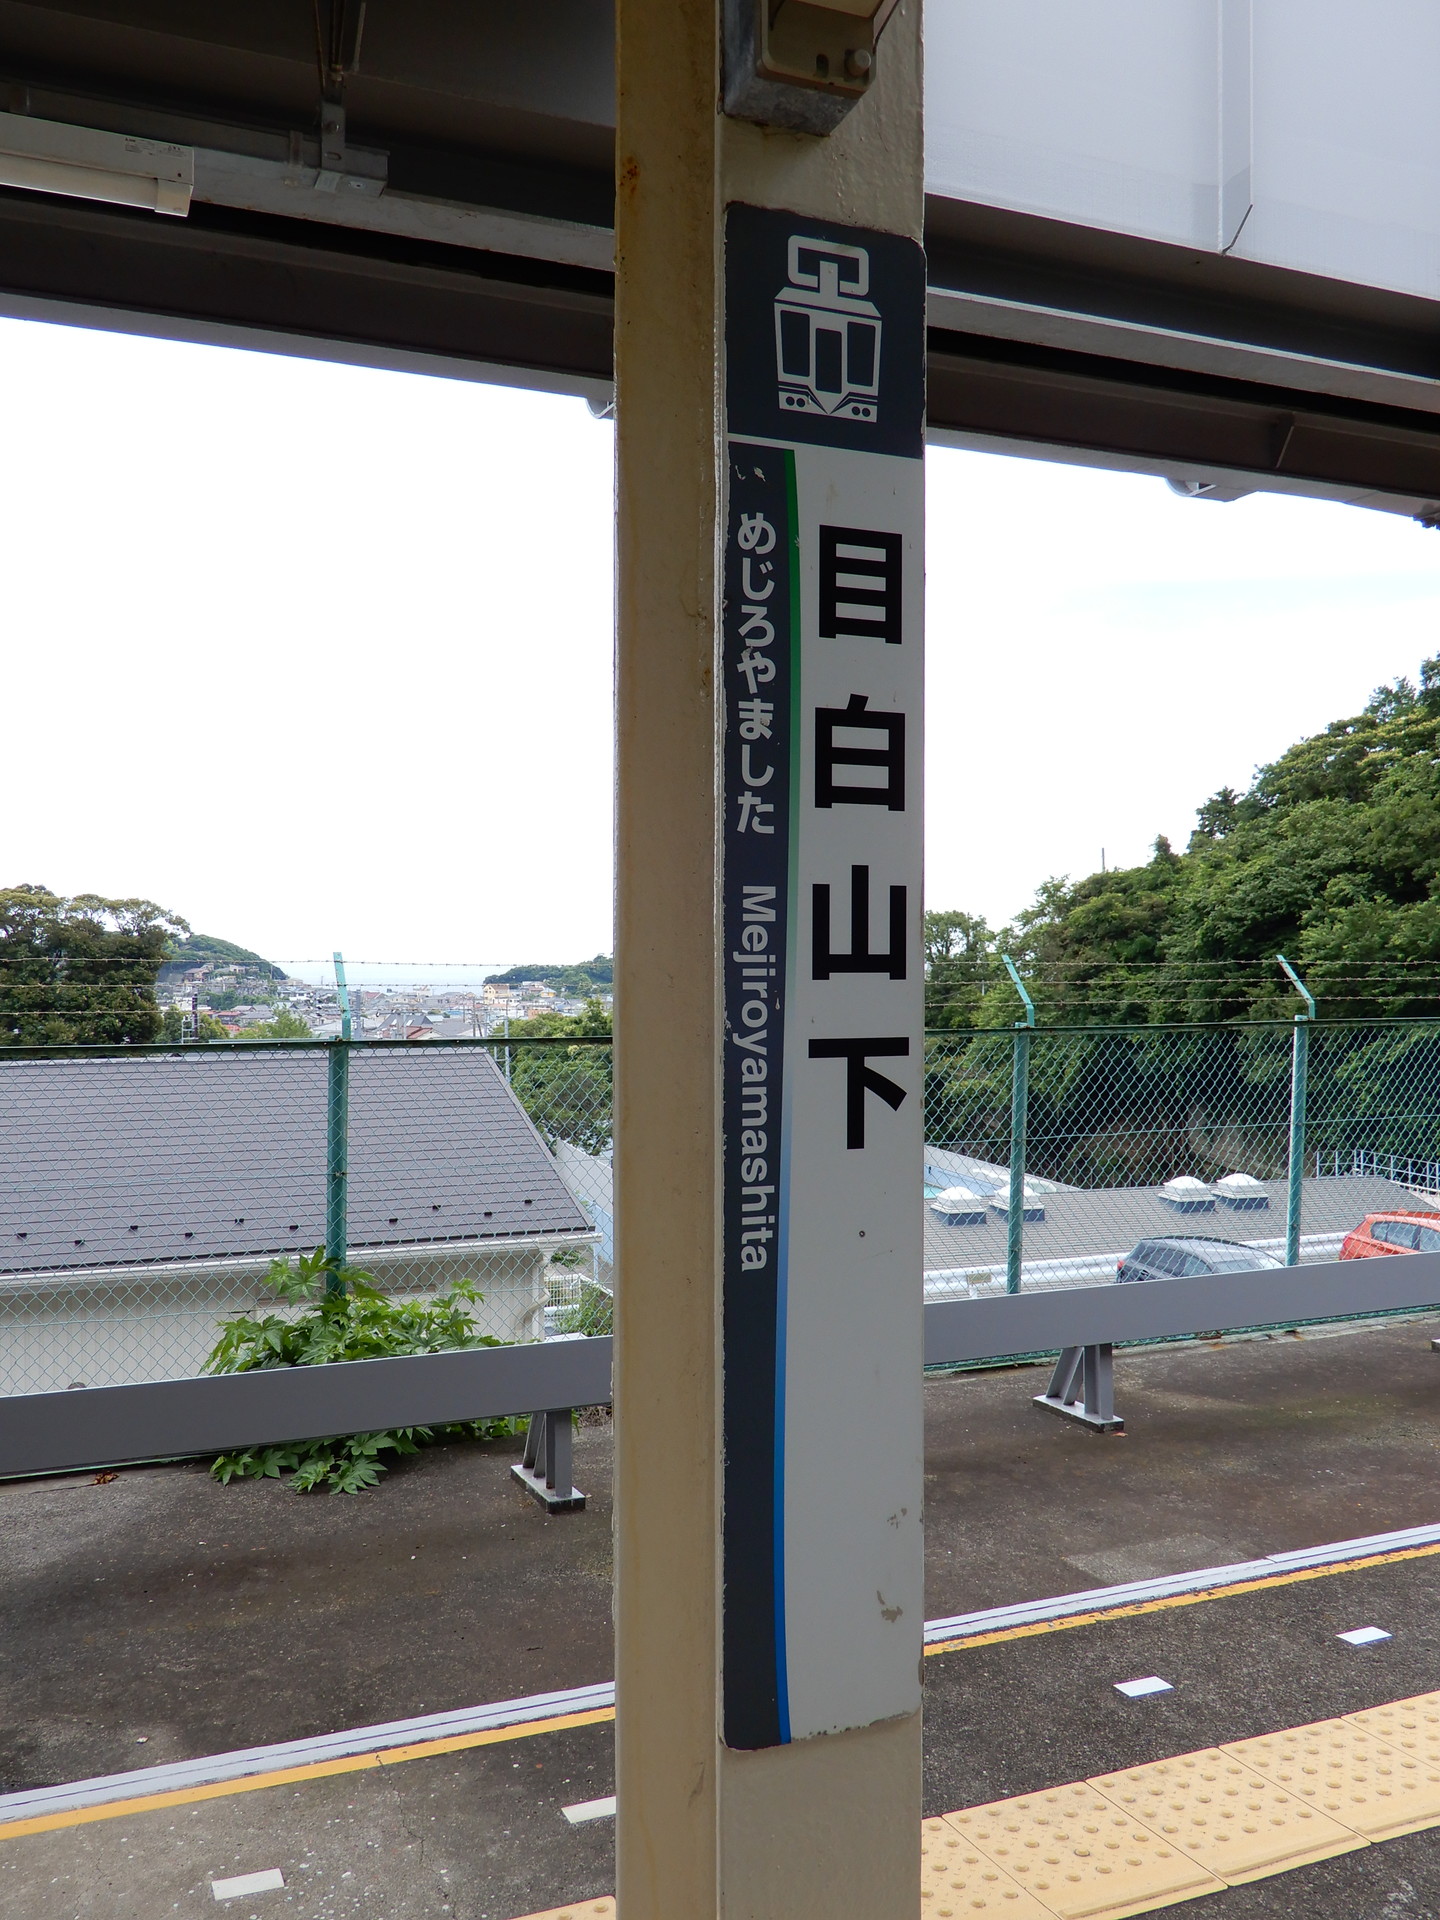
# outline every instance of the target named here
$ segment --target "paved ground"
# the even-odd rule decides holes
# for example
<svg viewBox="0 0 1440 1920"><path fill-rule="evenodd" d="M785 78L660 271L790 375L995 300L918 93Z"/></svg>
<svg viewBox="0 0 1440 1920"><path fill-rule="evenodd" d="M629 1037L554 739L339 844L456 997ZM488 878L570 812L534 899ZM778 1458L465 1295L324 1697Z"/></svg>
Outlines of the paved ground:
<svg viewBox="0 0 1440 1920"><path fill-rule="evenodd" d="M5 1634L0 1779L10 1789L609 1677L609 1431L578 1434L576 1479L593 1497L586 1515L549 1518L509 1481L506 1449L453 1447L420 1457L361 1498L296 1497L274 1484L220 1487L195 1466L137 1470L99 1487L86 1480L0 1488L0 1608ZM1440 1357L1429 1353L1430 1323L1143 1355L1117 1361L1117 1403L1131 1425L1124 1439L1101 1439L1030 1407L1044 1377L1029 1369L936 1380L927 1385L929 1616L1440 1519ZM262 1920L410 1920L432 1914L500 1920L610 1888L611 1823L570 1829L558 1807L611 1792L609 1728L603 1726L0 1844L0 1911L57 1920L214 1914L210 1877L280 1865L289 1887L227 1909ZM927 1811L936 1812L1412 1694L1440 1686L1440 1559L1427 1559L951 1655L927 1661ZM1211 1898L1213 1914L1404 1920L1440 1915L1440 1838L1425 1833ZM1175 1682L1174 1694L1126 1703L1112 1682L1152 1671ZM1374 1623L1396 1634L1384 1647L1352 1651L1333 1639L1339 1629Z"/></svg>
<svg viewBox="0 0 1440 1920"><path fill-rule="evenodd" d="M1437 1326L1427 1319L1360 1333L1296 1336L1120 1355L1115 1366L1116 1408L1128 1421L1124 1437L1098 1437L1029 1404L1049 1375L1034 1369L952 1377L927 1386L927 1618L1440 1520L1440 1358L1428 1349Z"/></svg>
<svg viewBox="0 0 1440 1920"><path fill-rule="evenodd" d="M133 1470L99 1486L88 1476L0 1487L0 1622L8 1655L0 1675L0 1790L82 1777L610 1678L609 1427L577 1433L575 1478L593 1499L587 1512L551 1517L509 1477L515 1445L447 1446L402 1465L364 1496L292 1495L280 1481L217 1483L197 1464Z"/></svg>
<svg viewBox="0 0 1440 1920"><path fill-rule="evenodd" d="M558 1806L613 1792L610 1727L599 1727L285 1788L276 1788L0 1844L0 1912L11 1920L264 1920L512 1920L570 1898L613 1891L613 1821L571 1828ZM286 1889L216 1907L209 1881L275 1867L284 1872Z"/></svg>
<svg viewBox="0 0 1440 1920"><path fill-rule="evenodd" d="M933 1658L927 1662L925 1812L930 1815L1407 1698L1440 1687L1440 1559L1424 1559L1305 1583ZM1217 1895L1195 1908L1197 1919L1303 1915L1311 1920L1429 1920L1440 1913L1440 1834L1428 1831ZM1153 1674L1171 1681L1174 1693L1127 1701L1113 1690L1118 1680ZM1384 1626L1395 1638L1364 1650L1344 1646L1335 1634L1363 1625Z"/></svg>

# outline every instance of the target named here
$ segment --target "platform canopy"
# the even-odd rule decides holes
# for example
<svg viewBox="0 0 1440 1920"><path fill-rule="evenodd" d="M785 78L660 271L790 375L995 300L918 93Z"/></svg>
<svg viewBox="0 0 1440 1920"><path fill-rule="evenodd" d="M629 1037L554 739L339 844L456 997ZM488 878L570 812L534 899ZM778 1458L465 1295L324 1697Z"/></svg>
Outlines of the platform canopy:
<svg viewBox="0 0 1440 1920"><path fill-rule="evenodd" d="M1196 492L1267 485L1426 514L1440 502L1440 131L1427 90L1440 62L1440 17L1421 0L1363 8L1334 0L1010 0L931 0L927 12L931 435L1165 473ZM612 328L613 24L607 0L365 0L0 0L0 212L0 311L570 391L608 399Z"/></svg>

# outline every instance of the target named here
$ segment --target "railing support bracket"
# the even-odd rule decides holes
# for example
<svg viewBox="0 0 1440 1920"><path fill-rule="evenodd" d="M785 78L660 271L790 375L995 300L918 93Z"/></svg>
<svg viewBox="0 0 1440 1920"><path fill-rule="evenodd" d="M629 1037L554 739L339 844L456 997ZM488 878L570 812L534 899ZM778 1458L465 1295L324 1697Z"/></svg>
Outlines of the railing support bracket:
<svg viewBox="0 0 1440 1920"><path fill-rule="evenodd" d="M1126 1422L1114 1412L1113 1387L1113 1346L1109 1343L1067 1347L1062 1350L1045 1393L1034 1397L1035 1406L1075 1421L1095 1432L1123 1435Z"/></svg>
<svg viewBox="0 0 1440 1920"><path fill-rule="evenodd" d="M522 1461L511 1467L512 1476L550 1512L580 1511L586 1507L586 1496L572 1484L572 1409L562 1408L533 1413L530 1418Z"/></svg>

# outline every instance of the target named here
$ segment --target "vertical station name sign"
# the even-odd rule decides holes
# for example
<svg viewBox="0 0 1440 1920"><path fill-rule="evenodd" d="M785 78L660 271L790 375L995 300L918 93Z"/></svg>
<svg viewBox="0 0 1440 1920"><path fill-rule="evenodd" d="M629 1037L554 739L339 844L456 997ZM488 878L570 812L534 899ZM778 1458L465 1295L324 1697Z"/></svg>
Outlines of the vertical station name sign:
<svg viewBox="0 0 1440 1920"><path fill-rule="evenodd" d="M918 1708L921 1637L922 1056L922 844L924 261L919 245L902 237L733 205L726 222L726 543L723 568L724 1436L723 1739L746 1750L874 1723Z"/></svg>

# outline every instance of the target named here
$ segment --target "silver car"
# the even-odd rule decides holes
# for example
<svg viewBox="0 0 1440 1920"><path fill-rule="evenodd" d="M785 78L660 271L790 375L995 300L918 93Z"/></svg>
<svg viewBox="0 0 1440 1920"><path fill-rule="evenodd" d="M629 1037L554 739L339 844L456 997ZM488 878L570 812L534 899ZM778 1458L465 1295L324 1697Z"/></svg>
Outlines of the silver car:
<svg viewBox="0 0 1440 1920"><path fill-rule="evenodd" d="M1267 1252L1232 1240L1207 1236L1177 1235L1142 1239L1117 1264L1117 1283L1241 1271L1254 1271L1281 1267L1285 1263Z"/></svg>

